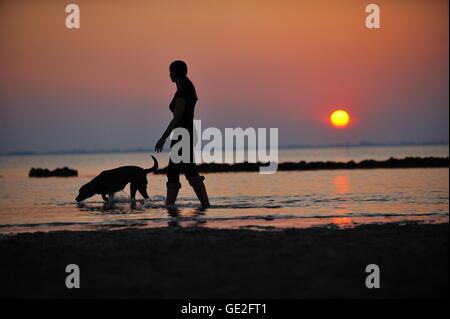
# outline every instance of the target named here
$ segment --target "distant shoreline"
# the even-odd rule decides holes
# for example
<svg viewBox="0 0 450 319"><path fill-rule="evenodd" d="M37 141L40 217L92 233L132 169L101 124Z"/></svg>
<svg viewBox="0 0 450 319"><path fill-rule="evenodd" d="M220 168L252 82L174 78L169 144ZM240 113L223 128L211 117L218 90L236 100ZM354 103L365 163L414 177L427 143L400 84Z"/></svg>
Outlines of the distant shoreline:
<svg viewBox="0 0 450 319"><path fill-rule="evenodd" d="M408 157L403 159L398 159L392 158L383 161L369 160L364 160L360 162L351 161L347 162L334 162L330 161L324 162L307 162L303 161L297 162L283 162L278 164L278 171L300 171L323 170L350 169L372 169L395 168L449 168L449 157L427 157L423 158L419 157ZM261 163L249 163L245 163L229 164L205 163L197 165L198 171L204 173L216 173L239 172L254 172L259 171L261 166L268 166ZM167 170L167 166L155 172L155 174L166 174Z"/></svg>
<svg viewBox="0 0 450 319"><path fill-rule="evenodd" d="M54 155L81 155L100 154L133 153L152 153L155 151L150 148L137 148L133 149L121 149L99 150L83 150L83 149L51 151L18 151L4 152L0 153L0 156L31 156ZM442 146L449 146L448 142L413 143L377 143L363 142L365 143L353 144L341 144L319 145L289 145L279 146L279 149L285 150L294 149L312 149L335 148L350 148L373 147L399 147ZM168 148L164 150L168 153Z"/></svg>

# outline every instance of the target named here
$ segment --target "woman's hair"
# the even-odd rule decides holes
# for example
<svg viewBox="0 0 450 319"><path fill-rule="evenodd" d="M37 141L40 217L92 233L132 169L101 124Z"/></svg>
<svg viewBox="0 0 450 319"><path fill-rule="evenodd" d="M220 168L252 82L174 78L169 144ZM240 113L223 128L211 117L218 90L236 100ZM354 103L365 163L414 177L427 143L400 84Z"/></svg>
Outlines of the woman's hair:
<svg viewBox="0 0 450 319"><path fill-rule="evenodd" d="M180 78L181 83L181 87L185 90L193 95L196 101L198 99L195 88L192 82L187 76L188 71L187 69L187 65L184 61L178 60L171 62L169 69L170 67L170 70L175 76Z"/></svg>

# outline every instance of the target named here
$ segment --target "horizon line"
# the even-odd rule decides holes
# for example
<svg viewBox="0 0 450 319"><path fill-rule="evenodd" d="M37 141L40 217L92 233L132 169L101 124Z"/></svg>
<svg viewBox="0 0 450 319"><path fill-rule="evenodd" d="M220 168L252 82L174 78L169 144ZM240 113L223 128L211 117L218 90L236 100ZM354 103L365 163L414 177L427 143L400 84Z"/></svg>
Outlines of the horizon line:
<svg viewBox="0 0 450 319"><path fill-rule="evenodd" d="M406 146L442 146L449 145L449 141L413 142L403 142L381 143L367 141L363 141L358 143L349 143L327 144L292 144L282 145L278 147L279 149L312 148L335 148L356 147L368 147L399 146L397 147ZM146 153L148 152L153 153L152 148L148 148L136 147L137 148L121 149L102 149L98 150L86 149L53 150L41 151L30 151L32 150L17 151L1 152L0 156L34 155L50 155L81 154L97 154L120 153ZM165 148L165 152L169 150Z"/></svg>

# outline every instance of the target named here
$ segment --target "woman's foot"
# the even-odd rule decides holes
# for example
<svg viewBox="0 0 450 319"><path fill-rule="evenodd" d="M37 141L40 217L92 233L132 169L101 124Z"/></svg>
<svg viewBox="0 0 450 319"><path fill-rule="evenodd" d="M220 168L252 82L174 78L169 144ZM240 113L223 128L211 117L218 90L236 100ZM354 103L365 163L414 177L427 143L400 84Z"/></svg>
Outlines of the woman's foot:
<svg viewBox="0 0 450 319"><path fill-rule="evenodd" d="M169 181L166 185L167 187L166 206L168 207L174 205L175 205L176 198L177 198L180 187L181 189L181 184L179 183L169 183Z"/></svg>
<svg viewBox="0 0 450 319"><path fill-rule="evenodd" d="M194 187L193 188L203 208L205 209L211 206L209 200L205 185L204 184L203 182L200 182L190 186Z"/></svg>

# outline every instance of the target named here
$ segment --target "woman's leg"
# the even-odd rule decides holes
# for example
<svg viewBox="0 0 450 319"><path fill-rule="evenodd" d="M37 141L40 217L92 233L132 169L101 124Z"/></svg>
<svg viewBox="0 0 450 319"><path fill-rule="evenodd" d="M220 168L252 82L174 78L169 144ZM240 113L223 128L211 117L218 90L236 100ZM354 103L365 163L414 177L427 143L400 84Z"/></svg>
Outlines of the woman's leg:
<svg viewBox="0 0 450 319"><path fill-rule="evenodd" d="M197 167L195 163L182 163L183 172L189 182L189 183L193 188L203 208L206 208L210 206L208 195L204 183L204 176L200 176L197 170Z"/></svg>
<svg viewBox="0 0 450 319"><path fill-rule="evenodd" d="M178 195L179 190L181 187L180 180L179 182L179 177L181 169L181 164L179 163L175 163L170 160L169 161L169 162L167 174L167 178L168 180L166 186L167 188L166 205L173 205L175 202Z"/></svg>

